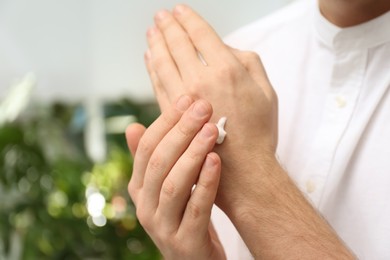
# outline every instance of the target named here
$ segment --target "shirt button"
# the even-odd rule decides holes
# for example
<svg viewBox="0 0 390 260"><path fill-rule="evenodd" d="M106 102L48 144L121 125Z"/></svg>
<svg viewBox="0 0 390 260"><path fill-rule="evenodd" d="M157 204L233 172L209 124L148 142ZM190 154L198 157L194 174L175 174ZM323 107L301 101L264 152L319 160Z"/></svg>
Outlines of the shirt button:
<svg viewBox="0 0 390 260"><path fill-rule="evenodd" d="M316 186L314 182L312 180L308 180L306 183L306 192L308 193L312 193L316 190Z"/></svg>
<svg viewBox="0 0 390 260"><path fill-rule="evenodd" d="M340 96L336 96L335 98L336 104L338 108L342 108L346 106L347 103L344 97Z"/></svg>

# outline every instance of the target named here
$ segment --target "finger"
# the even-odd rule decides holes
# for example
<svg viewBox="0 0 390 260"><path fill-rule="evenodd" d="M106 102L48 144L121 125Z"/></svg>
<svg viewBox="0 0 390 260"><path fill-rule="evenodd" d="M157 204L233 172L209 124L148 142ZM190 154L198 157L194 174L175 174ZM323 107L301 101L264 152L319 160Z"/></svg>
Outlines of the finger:
<svg viewBox="0 0 390 260"><path fill-rule="evenodd" d="M126 132L125 130L125 135L127 142L128 147L133 157L134 157L135 154L138 146L139 141L146 130L146 129L143 125L136 123L134 123L127 127Z"/></svg>
<svg viewBox="0 0 390 260"><path fill-rule="evenodd" d="M202 56L206 61L209 66L217 65L218 66L235 58L211 26L200 16L190 8L184 5L177 5L174 9L173 14L174 16L186 32L197 50L201 53Z"/></svg>
<svg viewBox="0 0 390 260"><path fill-rule="evenodd" d="M150 55L149 59L152 70L156 73L158 78L162 84L155 86L160 88L159 91L166 92L168 97L171 102L177 99L180 95L184 94L183 85L180 73L176 66L176 65L169 52L164 39L161 33L158 28L154 27L148 30L147 34L147 38L150 51Z"/></svg>
<svg viewBox="0 0 390 260"><path fill-rule="evenodd" d="M218 131L215 124L207 123L196 136L188 148L183 154L174 166L169 174L163 183L160 195L160 199L158 209L158 213L161 219L164 220L165 226L168 230L177 230L178 226L183 218L183 213L186 206L193 187L197 180L203 164L207 155L215 145L216 140L218 135Z"/></svg>
<svg viewBox="0 0 390 260"><path fill-rule="evenodd" d="M186 208L183 219L178 232L179 234L198 234L201 236L207 235L211 216L211 212L216 196L218 188L221 168L221 162L219 156L215 153L210 153L207 157L200 173L198 182L191 196Z"/></svg>
<svg viewBox="0 0 390 260"><path fill-rule="evenodd" d="M139 142L137 148L137 152L135 153L132 178L131 178L129 186L134 189L140 189L143 185L144 180L144 176L150 157L160 141L176 124L180 119L182 115L188 108L192 104L193 100L188 96L183 96L179 98L175 105L171 105L168 110L164 111L156 120L145 132Z"/></svg>
<svg viewBox="0 0 390 260"><path fill-rule="evenodd" d="M257 53L249 51L242 51L229 47L232 52L235 56L246 69L255 82L263 89L264 93L269 100L275 95L274 90L271 85L269 80L265 69L261 61L260 57Z"/></svg>
<svg viewBox="0 0 390 260"><path fill-rule="evenodd" d="M189 145L197 133L210 118L212 113L212 109L210 104L203 100L198 100L185 112L180 120L172 130L168 132L158 145L151 156L147 168L143 186L145 198L147 198L148 207L151 209L157 208L158 204L162 185L168 173Z"/></svg>
<svg viewBox="0 0 390 260"><path fill-rule="evenodd" d="M143 125L136 123L133 124L127 127L125 134L127 142L128 147L134 159L139 142L139 141L146 130L146 129ZM132 182L129 182L128 188L128 192L136 206L137 202L138 190L132 188L130 184Z"/></svg>
<svg viewBox="0 0 390 260"><path fill-rule="evenodd" d="M161 112L165 111L169 107L172 102L171 102L158 77L155 71L153 70L151 62L151 53L149 49L145 54L144 59L145 59L145 63L153 88L156 98L160 108Z"/></svg>
<svg viewBox="0 0 390 260"><path fill-rule="evenodd" d="M177 21L170 12L164 10L157 13L155 17L155 22L157 27L158 27L164 38L169 51L178 68L182 78L192 77L194 73L198 67L204 66L202 62L199 58L198 53L193 44L189 38L188 35Z"/></svg>

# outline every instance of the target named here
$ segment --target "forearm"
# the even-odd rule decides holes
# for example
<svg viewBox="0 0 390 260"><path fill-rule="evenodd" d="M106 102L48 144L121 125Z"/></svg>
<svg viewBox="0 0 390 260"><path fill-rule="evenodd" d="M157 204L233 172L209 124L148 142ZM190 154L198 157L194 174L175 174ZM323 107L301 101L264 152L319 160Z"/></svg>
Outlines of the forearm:
<svg viewBox="0 0 390 260"><path fill-rule="evenodd" d="M255 181L256 185L250 185L253 189L248 187L245 196L235 208L230 211L231 219L239 231L245 242L256 259L353 259L355 258L331 227L311 205L305 198L283 169L277 163L273 163L271 168L268 170L269 174L263 174L262 178Z"/></svg>

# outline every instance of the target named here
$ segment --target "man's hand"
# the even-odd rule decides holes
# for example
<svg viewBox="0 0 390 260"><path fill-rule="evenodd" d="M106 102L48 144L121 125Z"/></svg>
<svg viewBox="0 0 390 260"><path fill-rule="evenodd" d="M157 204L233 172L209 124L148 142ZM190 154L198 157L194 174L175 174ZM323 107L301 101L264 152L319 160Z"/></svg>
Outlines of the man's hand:
<svg viewBox="0 0 390 260"><path fill-rule="evenodd" d="M165 111L173 99L185 93L196 99L204 99L210 102L214 109L211 121L216 122L222 115L227 117L226 129L227 136L223 144L214 148L222 160L222 173L216 203L231 218L253 255L259 259L353 259L352 255L332 229L304 197L276 160L275 153L277 142L277 99L258 56L252 53L233 50L226 46L209 25L198 15L188 7L181 5L175 8L172 14L166 11L159 12L155 18L156 26L148 31L149 50L145 55L147 67L150 74L161 109Z"/></svg>
<svg viewBox="0 0 390 260"><path fill-rule="evenodd" d="M217 133L215 125L208 123L212 113L211 105L201 99L192 104L192 99L187 96L182 96L175 105L166 108L160 117L146 130L143 126L136 124L129 126L126 132L126 136L129 148L134 156L134 165L132 177L128 186L131 197L136 206L138 219L160 250L166 259L225 259L224 251L210 221L211 211L217 191L219 182L221 163L219 156L211 151L215 144Z"/></svg>
<svg viewBox="0 0 390 260"><path fill-rule="evenodd" d="M275 154L277 139L277 99L258 56L253 53L234 50L225 45L215 32L201 17L188 7L180 5L175 8L172 14L166 11L159 12L155 18L156 27L149 30L147 34L149 49L145 56L147 65L155 90L157 98L162 110L176 98L184 93L191 95L195 99L202 98L208 100L212 105L215 111L210 121L215 122L222 116L227 116L226 126L227 136L223 144L215 150L222 157L222 178L217 200L218 205L227 212L237 203L242 203L243 197L243 189L249 188L247 184L253 182L256 178L261 177L261 172L257 172L255 177L253 169L269 167L276 163Z"/></svg>

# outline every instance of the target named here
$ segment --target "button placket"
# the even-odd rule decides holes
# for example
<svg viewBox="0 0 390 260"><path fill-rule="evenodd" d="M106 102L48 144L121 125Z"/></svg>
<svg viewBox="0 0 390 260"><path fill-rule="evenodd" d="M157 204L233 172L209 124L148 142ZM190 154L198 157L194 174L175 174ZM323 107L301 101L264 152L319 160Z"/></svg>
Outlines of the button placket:
<svg viewBox="0 0 390 260"><path fill-rule="evenodd" d="M316 207L319 203L325 187L327 178L331 172L333 163L333 159L336 154L338 146L353 114L354 109L358 99L362 84L364 73L367 54L366 52L362 54L362 51L355 51L348 54L336 56L329 90L324 109L323 117L314 140L311 147L311 152L312 156L308 158L305 170L306 173L301 181L301 186L311 199ZM352 70L356 74L349 74ZM349 71L344 68L349 68Z"/></svg>

